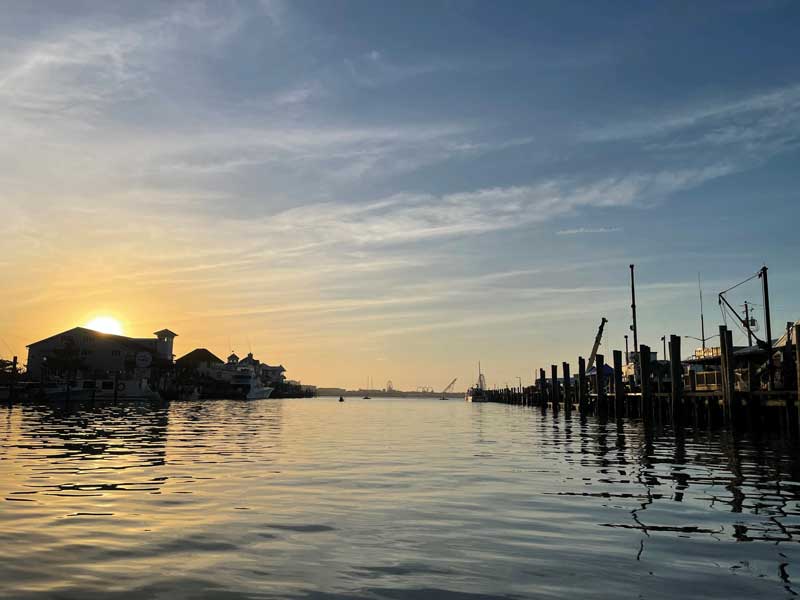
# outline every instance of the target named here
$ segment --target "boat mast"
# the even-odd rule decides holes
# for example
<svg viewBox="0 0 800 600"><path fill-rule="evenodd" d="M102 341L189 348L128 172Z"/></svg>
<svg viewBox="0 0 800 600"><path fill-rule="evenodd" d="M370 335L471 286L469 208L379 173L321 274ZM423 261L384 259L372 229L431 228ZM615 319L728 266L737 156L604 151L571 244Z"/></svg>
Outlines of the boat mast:
<svg viewBox="0 0 800 600"><path fill-rule="evenodd" d="M700 303L701 334L701 339L703 351L706 349L706 339L704 325L704 320L703 299L701 283L700 278L700 274L698 271L698 284Z"/></svg>

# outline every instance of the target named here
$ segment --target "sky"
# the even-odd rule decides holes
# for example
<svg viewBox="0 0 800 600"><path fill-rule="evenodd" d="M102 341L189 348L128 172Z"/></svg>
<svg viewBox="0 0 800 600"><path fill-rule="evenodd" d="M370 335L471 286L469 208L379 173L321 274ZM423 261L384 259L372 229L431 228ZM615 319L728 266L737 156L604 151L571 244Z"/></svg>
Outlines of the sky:
<svg viewBox="0 0 800 600"><path fill-rule="evenodd" d="M698 273L702 280L708 336L722 321L716 294L769 265L774 337L800 313L798 202L800 185L800 4L791 1L663 2L349 2L220 0L211 2L3 2L0 28L0 269L4 289L0 328L0 356L26 355L25 345L105 314L120 320L127 335L144 336L165 327L177 332L176 354L204 346L223 357L232 350L286 366L288 377L323 386L381 386L442 388L455 376L460 390L476 380L479 360L490 386L532 382L536 370L589 355L601 316L609 319L601 352L623 349L630 321L629 264L636 263L639 339L660 350L662 334L700 337ZM731 303L754 302L757 319L764 319L757 279L731 293ZM686 338L684 355L700 343Z"/></svg>

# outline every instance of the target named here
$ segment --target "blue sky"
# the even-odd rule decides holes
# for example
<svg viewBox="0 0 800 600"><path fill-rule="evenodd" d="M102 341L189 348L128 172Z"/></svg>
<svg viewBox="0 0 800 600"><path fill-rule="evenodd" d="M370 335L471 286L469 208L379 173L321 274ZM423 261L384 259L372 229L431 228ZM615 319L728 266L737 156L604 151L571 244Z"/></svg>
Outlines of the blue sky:
<svg viewBox="0 0 800 600"><path fill-rule="evenodd" d="M607 349L622 348L629 320L628 263L637 263L641 339L655 347L664 333L699 336L696 279L702 272L709 330L720 322L715 294L769 264L776 330L798 314L797 201L800 128L800 7L794 2L655 3L403 2L267 2L5 4L0 29L0 123L6 143L0 149L0 251L11 304L0 320L1 353L22 352L25 344L98 313L117 315L135 335L167 326L179 332L179 352L204 345L219 353L252 349L307 382L356 386L369 376L409 388L471 382L479 358L493 384L530 379L534 369L588 354L601 315L609 318ZM760 301L758 286L748 286L733 301Z"/></svg>

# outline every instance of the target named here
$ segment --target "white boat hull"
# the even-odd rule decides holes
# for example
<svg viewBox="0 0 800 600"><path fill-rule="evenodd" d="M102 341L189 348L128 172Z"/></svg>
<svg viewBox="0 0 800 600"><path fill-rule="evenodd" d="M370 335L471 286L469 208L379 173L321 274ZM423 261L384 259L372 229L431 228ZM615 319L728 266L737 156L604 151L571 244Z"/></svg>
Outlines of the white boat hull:
<svg viewBox="0 0 800 600"><path fill-rule="evenodd" d="M150 388L146 381L128 380L118 380L109 386L107 381L98 381L94 390L94 398L97 400L109 400L126 401L161 400L160 394ZM114 386L114 385L116 385L116 392Z"/></svg>
<svg viewBox="0 0 800 600"><path fill-rule="evenodd" d="M252 387L246 396L246 400L251 400L268 399L275 388L268 387L260 387L253 389Z"/></svg>
<svg viewBox="0 0 800 600"><path fill-rule="evenodd" d="M478 403L487 402L487 401L486 397L482 395L476 396L468 393L465 397L465 401L471 403Z"/></svg>

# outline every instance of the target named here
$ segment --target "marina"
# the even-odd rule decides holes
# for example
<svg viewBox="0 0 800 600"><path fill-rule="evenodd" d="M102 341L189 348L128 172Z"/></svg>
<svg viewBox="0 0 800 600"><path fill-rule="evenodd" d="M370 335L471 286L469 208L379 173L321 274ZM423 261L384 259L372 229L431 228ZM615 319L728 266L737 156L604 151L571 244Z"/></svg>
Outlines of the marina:
<svg viewBox="0 0 800 600"><path fill-rule="evenodd" d="M765 312L765 340L759 339L754 332L755 321L751 316L739 317L721 291L719 298L742 323L737 323L747 336L749 345L745 347L734 347L731 327L719 325L720 347L706 347L704 317L701 307L702 347L687 358L682 357L682 336L664 336L664 354L669 360L659 361L649 346L642 344L634 351L612 350L612 365L607 364L605 356L599 352L607 319L602 317L588 360L578 356L576 375L568 362L538 369L535 385L515 388L487 389L482 373L474 387L486 401L562 410L568 415L572 410L616 417L641 417L646 421L668 419L674 426L695 425L738 427L744 424L751 428L780 428L800 433L800 321L787 323L784 334L777 339L772 339L766 266L755 275L762 281ZM637 336L634 265L630 265L632 325L635 349ZM468 393L467 401L474 401Z"/></svg>
<svg viewBox="0 0 800 600"><path fill-rule="evenodd" d="M207 0L68 2L4 2L0 30L0 276L0 600L796 600L800 595L800 168L800 0L729 0L638 2Z"/></svg>

